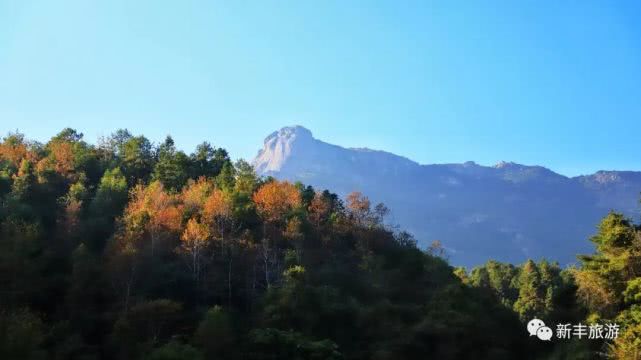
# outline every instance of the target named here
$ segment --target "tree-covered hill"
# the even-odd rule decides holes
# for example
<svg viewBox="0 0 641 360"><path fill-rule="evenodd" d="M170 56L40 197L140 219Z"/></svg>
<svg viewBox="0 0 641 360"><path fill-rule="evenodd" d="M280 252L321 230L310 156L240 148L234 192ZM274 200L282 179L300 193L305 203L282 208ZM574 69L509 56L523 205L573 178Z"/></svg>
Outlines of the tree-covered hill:
<svg viewBox="0 0 641 360"><path fill-rule="evenodd" d="M170 136L158 146L123 129L92 146L76 130L66 129L45 144L33 143L20 134L9 134L0 144L0 359L292 359L590 359L602 351L626 360L639 348L641 249L640 228L616 213L605 218L594 238L598 253L582 257L582 268L562 269L554 263L529 261L520 266L491 262L470 271L449 266L439 244L420 250L411 234L384 225L388 210L383 204L372 204L364 194L352 193L343 200L328 190L257 177L252 167L242 160L233 164L225 150L203 143L190 155L176 149ZM528 336L524 324L534 316L556 321L615 320L626 326L617 342L595 341L542 342Z"/></svg>

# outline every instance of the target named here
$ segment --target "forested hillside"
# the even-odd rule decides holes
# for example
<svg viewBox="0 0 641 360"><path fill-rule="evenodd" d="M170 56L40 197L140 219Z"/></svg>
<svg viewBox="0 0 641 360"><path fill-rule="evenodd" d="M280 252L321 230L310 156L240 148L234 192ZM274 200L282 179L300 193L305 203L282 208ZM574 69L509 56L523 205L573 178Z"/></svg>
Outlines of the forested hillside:
<svg viewBox="0 0 641 360"><path fill-rule="evenodd" d="M603 354L620 359L641 359L641 228L620 214L612 213L602 221L593 239L597 253L581 256L581 267L562 269L556 263L540 260L513 265L493 261L471 270L449 266L446 251L437 243L421 250L411 234L384 224L388 209L382 204L372 204L364 194L352 193L343 200L329 190L258 177L246 161L231 162L226 150L203 143L190 155L178 150L170 137L158 145L122 129L92 146L77 131L67 128L44 144L28 141L22 134L8 134L0 145L0 359L425 359L594 359ZM618 339L541 341L528 335L525 324L535 316L549 324L617 321L622 329Z"/></svg>

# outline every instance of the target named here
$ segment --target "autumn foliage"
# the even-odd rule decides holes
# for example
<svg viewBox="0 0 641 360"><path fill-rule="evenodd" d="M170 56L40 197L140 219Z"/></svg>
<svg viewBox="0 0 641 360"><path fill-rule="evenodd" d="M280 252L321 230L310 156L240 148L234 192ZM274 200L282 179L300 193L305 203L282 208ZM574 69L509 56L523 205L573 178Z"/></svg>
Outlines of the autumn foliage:
<svg viewBox="0 0 641 360"><path fill-rule="evenodd" d="M298 189L292 184L288 182L283 182L273 181L265 184L254 193L253 198L259 215L268 222L278 222L283 220L287 214L301 206L301 195Z"/></svg>
<svg viewBox="0 0 641 360"><path fill-rule="evenodd" d="M18 169L23 159L27 159L28 153L27 147L22 137L17 135L10 135L4 139L4 140L0 145L0 159L8 162L13 168Z"/></svg>
<svg viewBox="0 0 641 360"><path fill-rule="evenodd" d="M606 217L594 239L598 254L582 257L582 267L569 272L548 261L528 262L519 266L491 261L474 269L453 269L447 262L446 239L422 250L413 236L388 223L389 210L358 191L342 196L301 184L257 176L249 162L232 163L225 150L203 142L191 155L179 150L169 135L160 145L121 129L95 146L84 141L81 133L67 128L45 144L27 141L19 134L8 135L0 144L0 359L248 359L459 359L562 358L570 352L589 358L593 350L583 345L544 344L528 341L522 320L540 313L560 322L564 313L576 320L600 318L624 323L630 328L613 344L595 342L620 359L634 354L638 341L641 296L639 227L617 215Z"/></svg>

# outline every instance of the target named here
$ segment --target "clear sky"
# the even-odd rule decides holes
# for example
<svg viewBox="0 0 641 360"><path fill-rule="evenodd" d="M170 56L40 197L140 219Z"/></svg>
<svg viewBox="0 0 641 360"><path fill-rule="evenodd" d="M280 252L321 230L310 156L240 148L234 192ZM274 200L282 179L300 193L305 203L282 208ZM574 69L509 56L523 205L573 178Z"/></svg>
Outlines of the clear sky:
<svg viewBox="0 0 641 360"><path fill-rule="evenodd" d="M641 169L641 7L636 1L361 1L101 1L0 1L0 134L17 129L42 142L68 125L80 130L90 142L121 127L159 142L169 132L179 147L189 152L203 139L228 149L233 157L252 158L268 134L284 125L299 124L311 129L317 138L340 145L388 150L423 163L475 161L487 165L503 160L543 165L563 174L574 175L602 169Z"/></svg>

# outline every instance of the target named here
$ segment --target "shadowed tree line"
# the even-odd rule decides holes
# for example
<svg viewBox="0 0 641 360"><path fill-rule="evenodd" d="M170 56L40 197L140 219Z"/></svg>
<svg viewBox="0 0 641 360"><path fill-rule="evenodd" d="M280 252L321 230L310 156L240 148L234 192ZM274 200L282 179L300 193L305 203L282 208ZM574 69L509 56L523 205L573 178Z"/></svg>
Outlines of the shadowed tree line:
<svg viewBox="0 0 641 360"><path fill-rule="evenodd" d="M598 352L621 359L640 359L641 307L641 228L615 212L603 219L594 238L596 254L580 257L580 266L563 270L556 263L530 261L518 266L492 261L471 270L450 267L439 244L421 251L410 234L385 225L388 208L354 192L342 200L332 192L256 176L251 166L242 160L233 164L225 150L203 142L191 155L177 149L170 136L160 145L122 129L92 146L74 129L65 129L45 144L29 141L20 134L8 134L0 144L0 359L440 359L593 359ZM533 317L545 318L546 322L617 321L624 327L619 340L541 342L528 336L524 324Z"/></svg>

